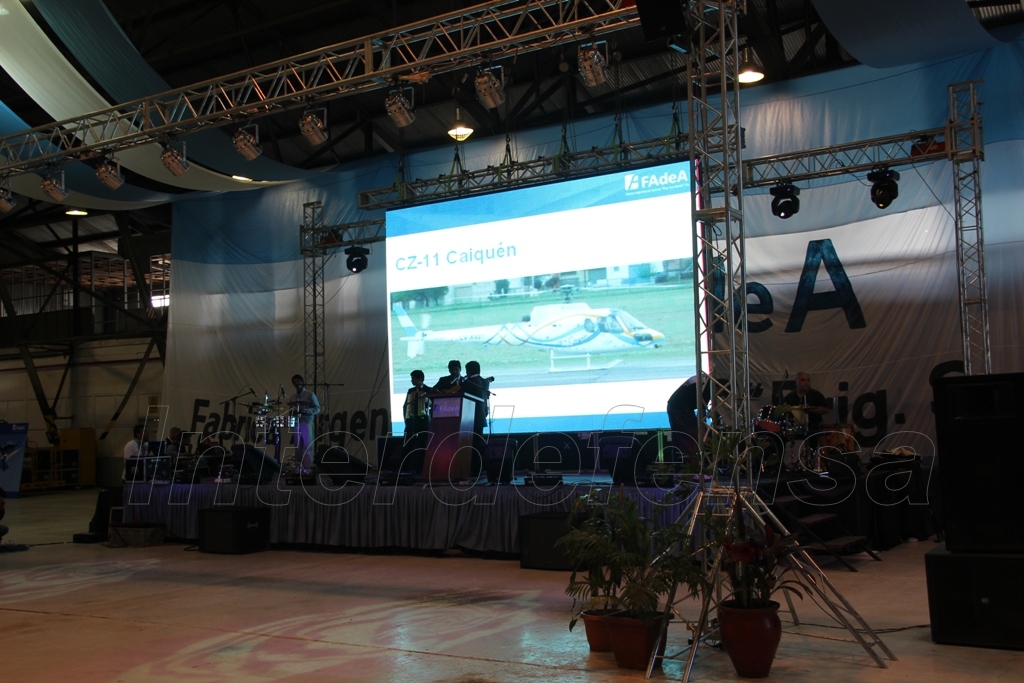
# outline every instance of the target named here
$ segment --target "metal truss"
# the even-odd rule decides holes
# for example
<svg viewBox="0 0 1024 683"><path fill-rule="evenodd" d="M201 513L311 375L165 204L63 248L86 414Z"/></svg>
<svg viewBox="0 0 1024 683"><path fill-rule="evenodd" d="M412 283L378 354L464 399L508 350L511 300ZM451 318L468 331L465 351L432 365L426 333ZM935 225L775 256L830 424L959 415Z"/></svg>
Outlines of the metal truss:
<svg viewBox="0 0 1024 683"><path fill-rule="evenodd" d="M745 160L743 167L743 187L748 188L769 186L781 181L796 182L841 175L868 172L880 166L893 166L947 159L944 142L948 130L944 127L803 151L772 155Z"/></svg>
<svg viewBox="0 0 1024 683"><path fill-rule="evenodd" d="M953 165L959 295L965 371L966 375L991 373L991 361L982 222L980 164L984 157L981 119L978 98L979 81L951 84L949 91L950 116L947 144Z"/></svg>
<svg viewBox="0 0 1024 683"><path fill-rule="evenodd" d="M624 0L494 0L463 10L459 10L386 32L370 35L230 75L7 136L0 137L0 174L20 174L48 164L92 157L161 140L204 127L216 127L359 92L383 88L398 81L422 82L433 76L499 59L600 36L631 26L639 20L635 3Z"/></svg>
<svg viewBox="0 0 1024 683"><path fill-rule="evenodd" d="M325 266L338 251L352 245L383 241L385 237L385 227L384 218L332 226L325 226L322 201L303 204L303 223L300 229L300 250L304 257L304 316L303 321L304 343L304 375L315 394L326 381L324 325L325 321L324 276Z"/></svg>
<svg viewBox="0 0 1024 683"><path fill-rule="evenodd" d="M318 249L306 248L307 242L312 240L314 234L323 233L324 219L322 202L312 202L303 205L303 223L301 229L301 243L303 247L304 263L304 377L316 393L320 382L326 378L324 363L325 359L325 343L323 331L324 309L324 266L332 255Z"/></svg>
<svg viewBox="0 0 1024 683"><path fill-rule="evenodd" d="M711 425L704 405L698 407L698 443L702 443L706 432L746 431L750 423L749 371L746 299L745 247L742 206L743 183L737 74L739 63L737 16L745 12L745 2L725 0L695 0L686 6L692 42L688 69L689 141L693 190L692 228L695 276L695 320L697 339L697 396L702 394L705 382L711 383ZM698 370L709 367L711 371L706 377Z"/></svg>
<svg viewBox="0 0 1024 683"><path fill-rule="evenodd" d="M399 182L389 187L358 192L359 208L372 209L392 208L535 185L618 170L646 167L688 158L689 151L686 134L676 132L668 136L632 143L623 143L577 152L566 152L525 162L516 161L476 171L465 171L432 179Z"/></svg>

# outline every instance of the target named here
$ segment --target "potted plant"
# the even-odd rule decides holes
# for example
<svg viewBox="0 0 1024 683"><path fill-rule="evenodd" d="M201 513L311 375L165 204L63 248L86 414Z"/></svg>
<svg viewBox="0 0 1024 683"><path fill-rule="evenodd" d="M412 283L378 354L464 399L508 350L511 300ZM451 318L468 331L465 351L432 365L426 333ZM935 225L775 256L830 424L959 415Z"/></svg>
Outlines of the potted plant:
<svg viewBox="0 0 1024 683"><path fill-rule="evenodd" d="M560 542L578 564L570 579L566 592L574 598L574 617L569 628L575 624L578 615L595 607L614 610L600 618L606 628L619 666L625 668L646 669L652 649L661 631L665 608L661 606L662 598L680 584L691 591L697 590L704 576L694 561L685 527L678 520L660 526L641 515L635 499L625 494L620 486L619 492L602 498L600 494L582 497L577 502L577 512L587 511L584 519Z"/></svg>
<svg viewBox="0 0 1024 683"><path fill-rule="evenodd" d="M729 597L718 605L720 638L738 674L744 678L768 677L781 636L781 623L778 615L779 603L771 599L780 590L788 591L802 599L804 586L795 579L785 578L793 568L785 559L799 549L795 536L782 536L774 531L770 523L762 523L744 514L741 494L737 492L733 502L732 516L723 533L719 533L722 553L722 568L729 585Z"/></svg>

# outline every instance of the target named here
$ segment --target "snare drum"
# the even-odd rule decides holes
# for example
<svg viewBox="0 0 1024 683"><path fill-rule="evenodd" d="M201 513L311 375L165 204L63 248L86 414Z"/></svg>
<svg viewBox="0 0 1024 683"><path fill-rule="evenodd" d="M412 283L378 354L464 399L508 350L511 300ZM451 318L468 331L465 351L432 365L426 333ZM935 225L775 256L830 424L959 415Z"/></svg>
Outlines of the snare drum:
<svg viewBox="0 0 1024 683"><path fill-rule="evenodd" d="M276 415L271 418L271 426L279 429L290 428L295 428L297 425L297 417L293 415Z"/></svg>
<svg viewBox="0 0 1024 683"><path fill-rule="evenodd" d="M775 434L781 434L783 430L783 425L774 419L774 405L768 405L762 406L754 423L755 429L758 431L769 432Z"/></svg>

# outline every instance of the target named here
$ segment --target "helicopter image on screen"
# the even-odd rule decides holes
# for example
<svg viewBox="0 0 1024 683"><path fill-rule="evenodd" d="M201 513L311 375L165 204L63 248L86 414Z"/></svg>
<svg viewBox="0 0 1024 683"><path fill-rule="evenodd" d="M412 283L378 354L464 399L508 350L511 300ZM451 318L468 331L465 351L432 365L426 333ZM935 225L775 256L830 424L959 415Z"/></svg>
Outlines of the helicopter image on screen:
<svg viewBox="0 0 1024 683"><path fill-rule="evenodd" d="M424 345L429 342L461 342L488 345L528 346L550 350L553 370L557 351L572 352L574 356L627 351L658 347L664 338L662 333L647 326L626 311L614 308L591 308L587 303L562 303L536 306L519 322L444 330L421 330L417 328L401 304L395 304L394 309L403 331L401 340L408 343L408 358L424 355Z"/></svg>

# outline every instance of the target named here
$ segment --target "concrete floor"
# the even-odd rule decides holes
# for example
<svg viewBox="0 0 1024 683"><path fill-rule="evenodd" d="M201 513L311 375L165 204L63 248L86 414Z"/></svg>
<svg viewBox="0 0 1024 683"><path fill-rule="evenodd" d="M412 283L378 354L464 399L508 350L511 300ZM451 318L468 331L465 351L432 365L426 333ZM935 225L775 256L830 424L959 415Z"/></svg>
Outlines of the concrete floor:
<svg viewBox="0 0 1024 683"><path fill-rule="evenodd" d="M435 557L342 554L325 552L273 551L241 556L202 554L177 543L139 549L71 544L71 534L86 531L96 501L96 491L54 493L8 500L9 542L31 545L29 551L0 553L0 681L80 683L191 681L362 681L490 683L643 680L643 673L616 669L612 654L589 654L583 632L567 632L570 602L563 593L568 573L520 569L517 562L451 556ZM847 636L845 630L788 625L769 681L1024 681L1024 652L935 645L930 640L923 556L934 542L908 543L882 554L883 563L855 557L859 573L829 570L831 581L878 632L900 660L880 670L857 644L826 639ZM692 681L737 681L726 654L702 649ZM802 621L829 623L825 615L806 600L796 605ZM654 679L681 680L683 662L667 661ZM688 632L680 625L669 630L669 652L683 648Z"/></svg>

